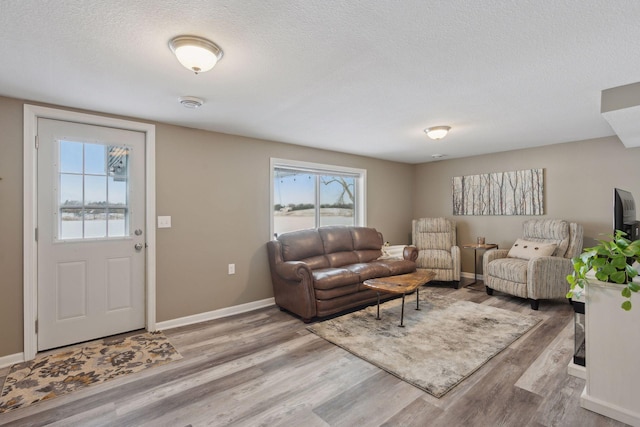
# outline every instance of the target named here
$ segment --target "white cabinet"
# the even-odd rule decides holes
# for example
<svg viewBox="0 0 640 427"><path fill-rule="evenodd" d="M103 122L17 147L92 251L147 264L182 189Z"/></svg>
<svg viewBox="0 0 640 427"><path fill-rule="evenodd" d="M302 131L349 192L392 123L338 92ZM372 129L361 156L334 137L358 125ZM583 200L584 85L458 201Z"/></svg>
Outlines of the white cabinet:
<svg viewBox="0 0 640 427"><path fill-rule="evenodd" d="M623 286L590 280L586 290L586 386L581 398L582 407L628 424L640 427L640 370L637 365L640 355L640 294L634 293L632 297L633 307L628 313L620 308L623 299L620 293Z"/></svg>

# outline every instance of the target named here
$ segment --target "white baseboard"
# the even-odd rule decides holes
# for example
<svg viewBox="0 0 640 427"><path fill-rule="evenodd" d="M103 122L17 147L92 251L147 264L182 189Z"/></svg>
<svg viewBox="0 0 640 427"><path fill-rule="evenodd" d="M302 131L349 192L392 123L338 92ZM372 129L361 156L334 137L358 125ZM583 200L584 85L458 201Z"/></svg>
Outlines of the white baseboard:
<svg viewBox="0 0 640 427"><path fill-rule="evenodd" d="M621 407L612 402L608 402L591 396L587 393L587 387L585 386L580 399L580 406L586 409L600 414L632 426L640 426L640 412L634 412L626 408Z"/></svg>
<svg viewBox="0 0 640 427"><path fill-rule="evenodd" d="M243 313L275 305L275 301L273 297L270 298L220 309L212 311L170 320L156 323L156 330L164 330L184 326L234 315Z"/></svg>
<svg viewBox="0 0 640 427"><path fill-rule="evenodd" d="M581 366L573 363L573 359L568 365L568 374L582 379L586 380L586 368L585 366Z"/></svg>
<svg viewBox="0 0 640 427"><path fill-rule="evenodd" d="M465 278L474 279L474 277L475 277L473 273L465 272L461 272L461 278ZM483 275L479 274L477 276L477 280L483 280Z"/></svg>
<svg viewBox="0 0 640 427"><path fill-rule="evenodd" d="M275 305L274 297L212 311L156 323L156 330L164 330L179 327L230 316L247 312ZM2 368L25 361L24 357L24 353L17 353L5 356L0 356L0 368Z"/></svg>
<svg viewBox="0 0 640 427"><path fill-rule="evenodd" d="M0 358L0 368L3 368L12 365L16 363L20 363L25 361L24 357L24 353L17 353L12 355L2 356Z"/></svg>

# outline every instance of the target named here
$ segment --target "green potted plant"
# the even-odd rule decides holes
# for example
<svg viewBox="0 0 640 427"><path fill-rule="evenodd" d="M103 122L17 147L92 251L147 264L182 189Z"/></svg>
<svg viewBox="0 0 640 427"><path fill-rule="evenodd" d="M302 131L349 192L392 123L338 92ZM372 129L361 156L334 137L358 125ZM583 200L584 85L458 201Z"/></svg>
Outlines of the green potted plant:
<svg viewBox="0 0 640 427"><path fill-rule="evenodd" d="M580 255L573 259L573 273L567 276L567 280L570 285L570 290L567 294L567 299L576 296L580 296L593 276L589 277L588 274L595 275L596 279L602 282L614 283L622 285L621 294L624 299L620 307L628 312L632 308L631 295L639 291L640 287L638 283L633 282L633 278L638 276L638 270L633 266L633 262L640 262L640 240L632 241L625 238L627 234L617 229L614 235L609 235L610 240L600 240L596 246L584 249Z"/></svg>

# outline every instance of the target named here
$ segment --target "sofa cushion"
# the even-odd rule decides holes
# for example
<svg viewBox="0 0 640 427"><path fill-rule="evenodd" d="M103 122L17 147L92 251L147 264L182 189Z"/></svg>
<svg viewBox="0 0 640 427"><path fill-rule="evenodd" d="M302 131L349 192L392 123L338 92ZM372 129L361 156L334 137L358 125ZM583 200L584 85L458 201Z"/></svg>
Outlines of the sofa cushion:
<svg viewBox="0 0 640 427"><path fill-rule="evenodd" d="M325 254L331 254L335 252L354 251L353 242L349 228L345 227L331 226L323 227L318 228L318 232L322 240Z"/></svg>
<svg viewBox="0 0 640 427"><path fill-rule="evenodd" d="M358 283L337 287L330 289L315 289L315 295L318 300L327 300L352 294L356 294L359 290L359 283Z"/></svg>
<svg viewBox="0 0 640 427"><path fill-rule="evenodd" d="M347 251L343 252L327 253L326 258L328 261L330 267L339 267L351 264L357 263L359 260L356 254L352 251Z"/></svg>
<svg viewBox="0 0 640 427"><path fill-rule="evenodd" d="M382 238L380 234L377 230L373 228L361 227L351 227L350 230L353 242L353 249L358 250L380 250L383 244Z"/></svg>
<svg viewBox="0 0 640 427"><path fill-rule="evenodd" d="M387 276L391 275L395 275L411 273L416 271L416 266L415 262L407 260L388 259L379 260L373 261L369 264L374 264L382 266L386 268L389 272Z"/></svg>
<svg viewBox="0 0 640 427"><path fill-rule="evenodd" d="M324 254L324 248L322 240L317 230L313 229L307 229L281 234L278 238L282 247L282 257L284 261L300 260Z"/></svg>
<svg viewBox="0 0 640 427"><path fill-rule="evenodd" d="M314 270L324 268L328 268L331 266L328 259L323 255L319 255L319 256L310 257L310 258L301 259L300 261L304 262L308 265L310 269Z"/></svg>
<svg viewBox="0 0 640 427"><path fill-rule="evenodd" d="M312 271L314 282L314 287L317 289L321 289L325 290L348 285L357 284L359 281L359 275L344 268L326 268Z"/></svg>
<svg viewBox="0 0 640 427"><path fill-rule="evenodd" d="M487 264L487 270L484 274L512 282L527 283L527 271L528 261L520 258L502 258L500 259L496 259Z"/></svg>
<svg viewBox="0 0 640 427"><path fill-rule="evenodd" d="M366 263L377 259L382 255L382 251L379 249L370 249L368 250L357 250L353 252L357 255L357 257L359 262Z"/></svg>
<svg viewBox="0 0 640 427"><path fill-rule="evenodd" d="M315 303L317 308L317 312L318 316L325 316L351 308L359 307L367 303L375 303L377 298L376 292L369 289L361 289L361 291L339 297L326 300L322 299L317 299ZM382 293L380 296L380 300L385 300L395 296L392 294Z"/></svg>
<svg viewBox="0 0 640 427"><path fill-rule="evenodd" d="M521 239L517 239L516 241L509 251L507 256L511 258L518 258L527 260L538 257L547 256L551 256L557 248L557 243L550 243L534 242Z"/></svg>
<svg viewBox="0 0 640 427"><path fill-rule="evenodd" d="M366 280L374 278L385 277L389 275L389 269L385 266L379 264L371 263L358 263L350 265L343 267L359 275L360 281L362 282Z"/></svg>

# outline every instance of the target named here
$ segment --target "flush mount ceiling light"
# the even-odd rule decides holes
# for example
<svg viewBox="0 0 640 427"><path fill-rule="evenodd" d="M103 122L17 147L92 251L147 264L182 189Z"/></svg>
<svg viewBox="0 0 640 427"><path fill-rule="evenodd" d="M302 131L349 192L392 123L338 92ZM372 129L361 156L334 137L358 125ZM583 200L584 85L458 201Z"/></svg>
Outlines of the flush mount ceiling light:
<svg viewBox="0 0 640 427"><path fill-rule="evenodd" d="M424 130L428 137L432 139L437 140L444 138L448 133L451 128L450 126L438 126L434 127L428 128Z"/></svg>
<svg viewBox="0 0 640 427"><path fill-rule="evenodd" d="M169 47L176 56L180 63L186 68L196 73L205 72L211 70L222 57L223 53L222 49L214 43L206 39L195 36L179 36L172 39L169 43Z"/></svg>
<svg viewBox="0 0 640 427"><path fill-rule="evenodd" d="M186 108L195 109L203 105L204 101L200 98L195 97L191 96L184 96L179 98L179 102Z"/></svg>

